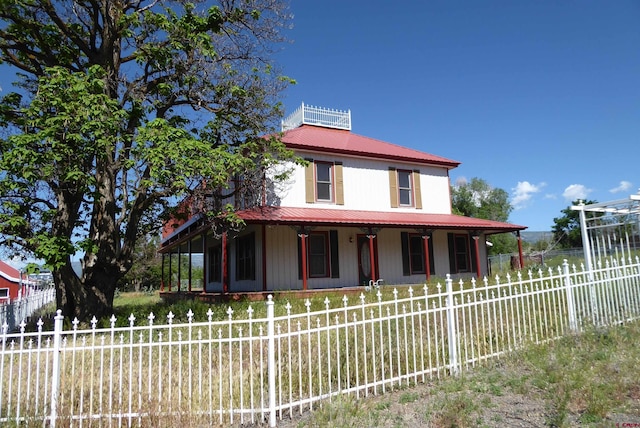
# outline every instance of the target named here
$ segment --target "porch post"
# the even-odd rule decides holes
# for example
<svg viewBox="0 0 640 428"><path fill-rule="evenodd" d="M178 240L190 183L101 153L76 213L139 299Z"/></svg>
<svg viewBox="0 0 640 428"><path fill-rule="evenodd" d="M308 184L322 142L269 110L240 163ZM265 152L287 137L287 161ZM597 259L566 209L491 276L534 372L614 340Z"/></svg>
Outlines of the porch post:
<svg viewBox="0 0 640 428"><path fill-rule="evenodd" d="M477 271L477 278L480 279L481 277L481 267L480 263L479 246L479 234L475 233L472 237L474 241L475 250L475 254Z"/></svg>
<svg viewBox="0 0 640 428"><path fill-rule="evenodd" d="M169 254L169 260L168 265L169 263L168 269L169 267L168 282L168 291L171 292L172 290L172 253L170 249Z"/></svg>
<svg viewBox="0 0 640 428"><path fill-rule="evenodd" d="M228 274L228 259L227 255L228 249L228 238L227 233L225 230L222 234L222 282L223 293L229 293Z"/></svg>
<svg viewBox="0 0 640 428"><path fill-rule="evenodd" d="M203 270L202 289L202 293L206 293L207 275L207 258L206 237L206 232L201 235L203 259Z"/></svg>
<svg viewBox="0 0 640 428"><path fill-rule="evenodd" d="M267 275L266 252L266 225L262 223L262 273L263 283L262 287L263 291L267 291Z"/></svg>
<svg viewBox="0 0 640 428"><path fill-rule="evenodd" d="M161 266L161 280L160 291L163 292L164 290L165 270L165 253L162 253Z"/></svg>
<svg viewBox="0 0 640 428"><path fill-rule="evenodd" d="M522 246L522 240L521 235L519 229L517 232L517 238L519 255L520 269L524 269L524 262Z"/></svg>
<svg viewBox="0 0 640 428"><path fill-rule="evenodd" d="M370 228L369 233L367 236L369 240L369 247L371 271L371 279L374 283L377 279L375 265L374 240L373 242L373 240L376 236Z"/></svg>
<svg viewBox="0 0 640 428"><path fill-rule="evenodd" d="M188 244L188 258L189 262L188 273L188 291L191 292L192 290L192 241L193 240L189 239Z"/></svg>
<svg viewBox="0 0 640 428"><path fill-rule="evenodd" d="M177 286L178 290L176 291L180 292L181 290L182 266L182 262L181 257L182 257L181 248L181 244L179 244L178 247L178 265L177 270L178 268L178 275L177 273L178 278L178 282Z"/></svg>
<svg viewBox="0 0 640 428"><path fill-rule="evenodd" d="M302 270L303 290L306 291L307 289L307 262L306 241L307 235L303 227L298 235L301 240L301 258Z"/></svg>
<svg viewBox="0 0 640 428"><path fill-rule="evenodd" d="M430 279L430 262L429 245L429 240L431 236L430 232L425 231L423 235L422 236L424 248L424 256L426 279L427 283Z"/></svg>

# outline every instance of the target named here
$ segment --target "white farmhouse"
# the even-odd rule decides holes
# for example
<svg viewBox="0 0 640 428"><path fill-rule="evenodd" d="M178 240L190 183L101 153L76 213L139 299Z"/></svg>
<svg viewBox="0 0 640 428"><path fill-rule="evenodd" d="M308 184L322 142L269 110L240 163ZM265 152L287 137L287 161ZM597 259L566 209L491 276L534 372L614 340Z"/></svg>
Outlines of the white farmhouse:
<svg viewBox="0 0 640 428"><path fill-rule="evenodd" d="M351 113L303 105L283 122L283 142L300 157L307 160L308 166L295 166L289 180L265 186L265 193L257 205L238 212L247 225L240 233L215 235L197 214L178 226L173 222L165 228L160 251L163 255L163 287L165 291L191 291L191 269L184 268L177 260L197 256L204 271L203 292L208 293L234 293L283 290L307 290L369 285L383 280L387 284L422 283L433 275L482 276L487 273L486 235L509 232L520 232L525 226L453 215L451 209L449 170L458 166L460 162L351 133Z"/></svg>

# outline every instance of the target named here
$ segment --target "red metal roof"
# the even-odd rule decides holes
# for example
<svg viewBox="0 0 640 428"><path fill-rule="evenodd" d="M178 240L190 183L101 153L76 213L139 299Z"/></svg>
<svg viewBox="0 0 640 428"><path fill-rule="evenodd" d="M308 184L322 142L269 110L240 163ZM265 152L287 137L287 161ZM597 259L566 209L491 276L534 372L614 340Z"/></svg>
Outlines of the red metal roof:
<svg viewBox="0 0 640 428"><path fill-rule="evenodd" d="M16 269L4 262L0 261L0 276L11 282L18 283L20 280L20 271Z"/></svg>
<svg viewBox="0 0 640 428"><path fill-rule="evenodd" d="M355 134L349 131L308 125L303 125L297 128L285 131L282 140L288 148L293 149L318 151L386 159L390 159L428 164L435 164L451 168L457 167L460 162L375 139Z"/></svg>
<svg viewBox="0 0 640 428"><path fill-rule="evenodd" d="M374 227L378 226L444 229L471 229L480 230L490 233L507 232L527 229L526 226L448 214L432 214L413 212L386 212L316 208L272 207L260 207L238 212L239 216L247 223L287 224L296 225L306 224L317 225L339 225L361 227Z"/></svg>

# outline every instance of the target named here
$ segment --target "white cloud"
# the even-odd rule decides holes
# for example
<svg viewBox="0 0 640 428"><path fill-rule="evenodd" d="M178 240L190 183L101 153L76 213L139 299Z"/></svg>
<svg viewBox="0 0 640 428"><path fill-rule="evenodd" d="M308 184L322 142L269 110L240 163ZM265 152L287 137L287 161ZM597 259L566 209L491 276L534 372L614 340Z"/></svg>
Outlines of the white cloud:
<svg viewBox="0 0 640 428"><path fill-rule="evenodd" d="M525 207L532 197L536 193L540 192L542 188L546 185L544 182L537 185L532 184L527 181L518 182L515 188L512 188L512 195L511 202L515 210Z"/></svg>
<svg viewBox="0 0 640 428"><path fill-rule="evenodd" d="M609 190L612 194L613 193L625 192L632 188L632 183L624 180L620 182L618 186Z"/></svg>
<svg viewBox="0 0 640 428"><path fill-rule="evenodd" d="M581 199L583 200L587 199L587 196L593 191L582 184L571 184L564 190L563 195L566 201L570 202Z"/></svg>

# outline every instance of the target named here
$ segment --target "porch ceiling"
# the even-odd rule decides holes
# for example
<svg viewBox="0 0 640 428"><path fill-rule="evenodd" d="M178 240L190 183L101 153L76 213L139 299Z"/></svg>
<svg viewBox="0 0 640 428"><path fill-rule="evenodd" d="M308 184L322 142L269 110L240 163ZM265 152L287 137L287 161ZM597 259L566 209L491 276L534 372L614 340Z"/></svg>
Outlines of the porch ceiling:
<svg viewBox="0 0 640 428"><path fill-rule="evenodd" d="M405 227L435 229L469 229L482 231L488 234L518 231L528 227L514 224L448 214L431 214L407 212L387 212L314 208L278 207L259 207L238 212L238 214L246 223L296 225L310 224L319 226L340 225L358 227Z"/></svg>

